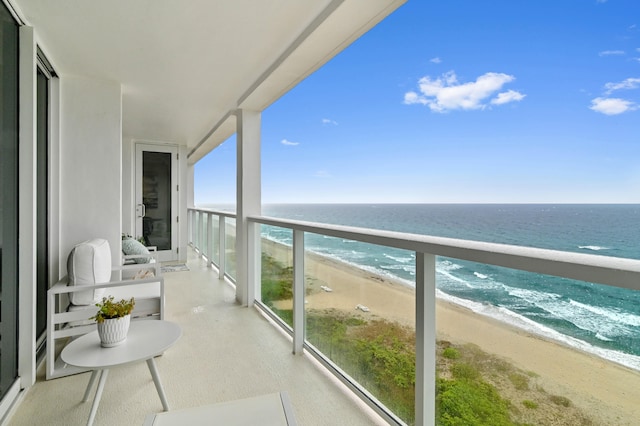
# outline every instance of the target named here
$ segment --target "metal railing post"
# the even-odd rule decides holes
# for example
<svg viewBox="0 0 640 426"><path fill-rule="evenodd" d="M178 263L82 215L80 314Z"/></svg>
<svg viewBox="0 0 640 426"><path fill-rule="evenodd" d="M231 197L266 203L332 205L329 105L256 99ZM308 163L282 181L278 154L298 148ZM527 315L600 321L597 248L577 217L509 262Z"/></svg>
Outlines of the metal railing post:
<svg viewBox="0 0 640 426"><path fill-rule="evenodd" d="M219 252L218 263L219 279L223 280L225 275L226 255L226 221L225 216L219 215Z"/></svg>
<svg viewBox="0 0 640 426"><path fill-rule="evenodd" d="M436 297L435 286L436 280L435 255L416 252L416 321L415 326L416 348L415 414L415 424L421 426L431 426L435 425L436 359Z"/></svg>
<svg viewBox="0 0 640 426"><path fill-rule="evenodd" d="M299 230L294 230L293 233L293 354L302 354L305 334L304 320L305 310L304 301L305 297L304 268L304 232Z"/></svg>

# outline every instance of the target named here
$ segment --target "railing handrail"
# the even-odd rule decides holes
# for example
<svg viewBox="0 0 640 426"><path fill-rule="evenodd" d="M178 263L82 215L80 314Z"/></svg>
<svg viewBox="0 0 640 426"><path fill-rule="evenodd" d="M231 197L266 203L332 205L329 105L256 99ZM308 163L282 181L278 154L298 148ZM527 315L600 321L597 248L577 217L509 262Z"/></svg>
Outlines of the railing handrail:
<svg viewBox="0 0 640 426"><path fill-rule="evenodd" d="M640 290L640 260L512 245L390 231L277 218L264 216L249 216L248 220L257 223L368 243L408 250L515 269L619 287ZM235 213L201 208L192 208L212 214L235 218Z"/></svg>
<svg viewBox="0 0 640 426"><path fill-rule="evenodd" d="M625 288L640 290L640 260L528 247L424 235L346 226L325 224L260 216L250 216L247 220L262 224L293 229L307 232L419 252L488 264L561 277Z"/></svg>
<svg viewBox="0 0 640 426"><path fill-rule="evenodd" d="M237 216L235 212L224 211L215 209L198 207L188 207L188 210L200 211L226 217L232 218L236 218Z"/></svg>

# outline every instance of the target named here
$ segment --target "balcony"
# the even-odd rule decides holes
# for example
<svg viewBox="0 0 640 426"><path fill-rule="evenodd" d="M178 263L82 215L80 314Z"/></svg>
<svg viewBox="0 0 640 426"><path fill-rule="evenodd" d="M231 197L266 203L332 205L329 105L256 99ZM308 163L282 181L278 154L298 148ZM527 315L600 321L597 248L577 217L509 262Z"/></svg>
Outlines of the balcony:
<svg viewBox="0 0 640 426"><path fill-rule="evenodd" d="M504 378L512 383L504 389L518 392L509 396L507 412L516 413L515 421L531 424L547 424L552 417L557 424L631 424L640 414L634 402L640 380L638 357L608 362L597 347L569 348L579 341L540 338L532 323L521 322L516 328L472 312L490 309L483 305L464 310L436 298L436 256L497 267L496 272L562 278L565 285L580 281L588 292L599 284L627 289L626 297L636 297L628 289L638 290L640 262L633 260L373 230L252 216L248 220L247 289L238 289L238 294L245 294L247 304L259 306L293 337L293 352L311 353L390 423L434 424L435 400L441 396L436 391L436 368L440 378L449 366L441 359L461 348L476 357L482 357L489 366L482 374ZM344 350L345 339L332 333L341 327L361 338L356 345L379 340L380 334L364 334L362 323L380 322L399 324L398 335L410 328L408 341L415 338L415 351L410 367L416 368L414 377L393 376L392 381L400 382L397 390L388 393L380 383L385 379L373 373L374 365L389 354L375 353L363 367L350 358L354 351ZM380 277L331 260L338 250L350 250L354 242L399 250L399 254L415 264L415 289L400 286L392 291L382 289L394 285ZM223 266L222 274L235 256L235 214L193 208L190 212L190 240L212 262ZM333 251L321 257L305 249L308 241L315 238L331 241ZM411 388L415 378L415 404L396 404L401 387ZM276 239L289 241L284 246L259 236L278 235ZM614 327L624 327L628 320L621 319ZM280 264L280 270L273 274L273 264ZM393 357L394 364L403 359Z"/></svg>
<svg viewBox="0 0 640 426"><path fill-rule="evenodd" d="M225 281L220 281L216 272L195 252L190 250L187 264L190 271L165 273L167 320L179 323L183 329L183 336L177 344L156 361L168 399L172 409L185 408L244 398L286 390L289 394L299 425L327 425L329 415L351 425L369 425L382 422L367 408L320 368L311 358L292 355L289 340L256 310L242 307L235 302L235 289ZM41 365L36 382L8 424L15 425L63 425L86 424L92 402L80 403L90 375L86 373L48 381L44 381L44 370ZM162 411L162 406L147 368L144 362L112 370L109 376L94 425L142 425L147 414Z"/></svg>
<svg viewBox="0 0 640 426"><path fill-rule="evenodd" d="M279 260L292 267L291 298L287 302L266 302L260 284L265 278L256 266L246 272L254 286L246 290L249 305L259 309L243 307L235 302L239 291L220 277L232 278L235 274L235 215L229 213L190 209L190 240L196 249L189 252L188 265L191 271L166 273L167 318L180 324L184 331L183 339L156 362L173 409L193 407L285 390L289 393L299 424L360 424L403 423L407 413L395 413L382 403L377 389L343 363L338 354L329 351L308 322L310 310L324 305L319 303L336 295L332 302L336 309L351 309L357 318L379 313L383 307L370 304L369 294L359 293L364 305L373 311L343 307L336 277L325 275L312 267L317 258L304 250L305 234L377 244L415 252L418 292L405 291L402 300L388 300L385 304L404 303L405 315L413 323L416 345L415 377L416 409L411 415L417 424L434 424L436 353L443 350L436 345L436 322L439 341L445 324L451 339L481 344L476 335L490 336L500 359L524 362L525 372L515 377L526 381L531 388L543 387L560 408L586 414L583 424L632 424L640 415L636 402L639 395L640 376L638 372L556 344L552 359L541 360L546 345L525 332L506 332L487 318L443 310L435 299L433 254L494 264L521 270L595 281L636 290L640 288L640 261L462 241L258 217L250 217L249 265L258 266L261 252L274 253L274 248L257 236L263 226L275 227L290 234L293 246L282 252ZM82 424L86 419L91 406L80 403L89 374L85 374L44 382L42 373L9 424ZM145 366L141 364L120 368L110 376L95 424L141 424L147 414L160 411L162 407ZM505 368L498 361L493 368Z"/></svg>

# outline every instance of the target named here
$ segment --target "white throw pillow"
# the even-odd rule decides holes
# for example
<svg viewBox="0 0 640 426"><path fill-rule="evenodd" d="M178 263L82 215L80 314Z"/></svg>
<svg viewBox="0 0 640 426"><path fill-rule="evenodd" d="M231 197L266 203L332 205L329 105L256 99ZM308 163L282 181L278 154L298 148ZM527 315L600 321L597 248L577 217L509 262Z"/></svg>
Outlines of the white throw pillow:
<svg viewBox="0 0 640 426"><path fill-rule="evenodd" d="M71 252L67 261L67 271L69 280L68 285L75 286L91 285L109 282L111 277L111 251L108 241L104 239L93 239L76 245ZM91 305L101 301L106 289L97 289L95 290L81 291L70 293L70 300L73 305Z"/></svg>
<svg viewBox="0 0 640 426"><path fill-rule="evenodd" d="M150 255L150 253L144 245L138 241L132 238L127 238L122 240L122 250L125 255ZM151 256L147 257L137 257L133 259L135 263L149 263L151 259Z"/></svg>

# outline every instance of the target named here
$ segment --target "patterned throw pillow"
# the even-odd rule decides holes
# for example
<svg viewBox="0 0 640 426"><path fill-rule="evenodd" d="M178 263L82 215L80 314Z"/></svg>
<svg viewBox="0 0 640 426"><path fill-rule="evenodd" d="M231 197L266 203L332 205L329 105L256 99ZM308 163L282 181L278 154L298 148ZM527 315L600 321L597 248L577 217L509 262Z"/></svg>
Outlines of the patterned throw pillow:
<svg viewBox="0 0 640 426"><path fill-rule="evenodd" d="M148 255L150 254L147 248L142 244L138 241L132 238L122 239L122 249L125 255ZM150 255L149 257L137 257L133 259L136 263L149 263L151 259Z"/></svg>

